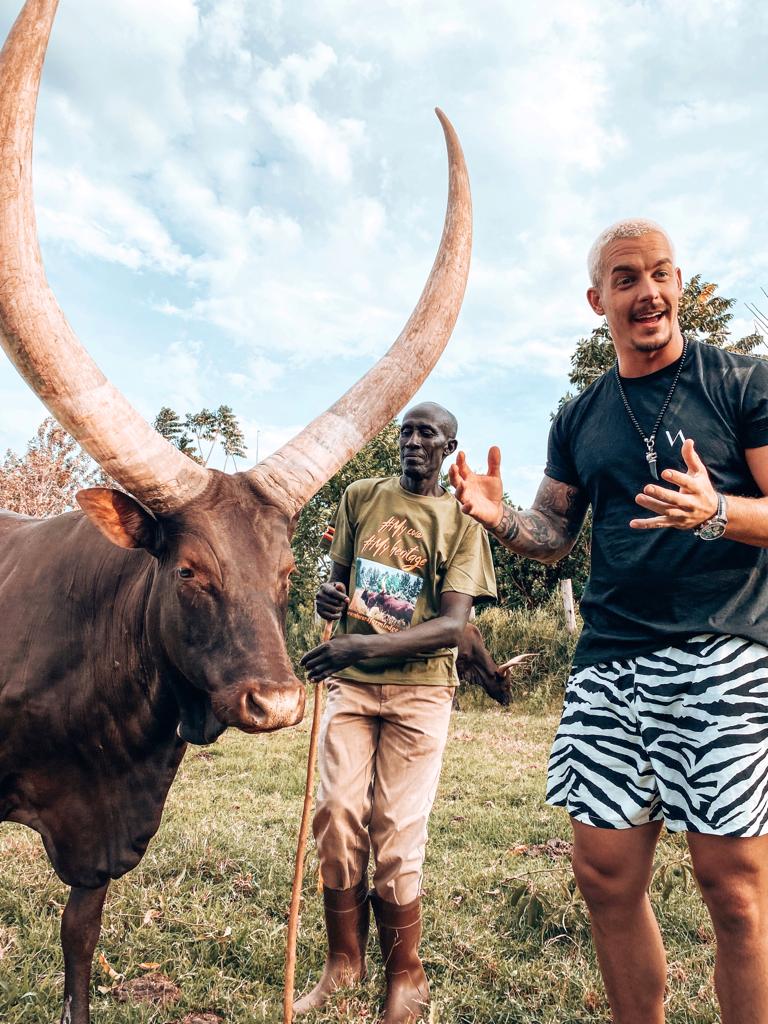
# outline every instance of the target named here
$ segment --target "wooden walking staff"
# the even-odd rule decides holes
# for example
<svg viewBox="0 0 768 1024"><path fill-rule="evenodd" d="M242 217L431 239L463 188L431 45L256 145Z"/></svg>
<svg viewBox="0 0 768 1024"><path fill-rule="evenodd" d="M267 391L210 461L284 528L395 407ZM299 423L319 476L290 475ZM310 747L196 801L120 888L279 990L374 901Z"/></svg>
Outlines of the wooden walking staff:
<svg viewBox="0 0 768 1024"><path fill-rule="evenodd" d="M294 987L299 914L304 871L305 852L310 818L313 801L314 777L319 729L322 713L324 683L320 681L315 686L313 714L308 755L304 801L297 845L291 901L289 915L286 951L286 964L283 1006L283 1024L291 1024L293 1017ZM321 547L329 551L335 527L329 526L322 538ZM322 642L326 642L331 639L334 623L326 620L323 627Z"/></svg>

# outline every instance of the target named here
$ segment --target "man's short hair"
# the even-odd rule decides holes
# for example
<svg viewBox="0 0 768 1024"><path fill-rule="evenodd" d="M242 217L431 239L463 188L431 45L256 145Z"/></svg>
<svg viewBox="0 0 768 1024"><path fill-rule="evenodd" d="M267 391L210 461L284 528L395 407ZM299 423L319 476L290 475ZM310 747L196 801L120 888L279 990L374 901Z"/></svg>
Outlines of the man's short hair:
<svg viewBox="0 0 768 1024"><path fill-rule="evenodd" d="M431 414L436 422L442 427L449 439L455 439L458 431L458 423L456 417L448 410L437 403L427 401L420 402L406 410L404 415L407 415L417 409L429 409Z"/></svg>
<svg viewBox="0 0 768 1024"><path fill-rule="evenodd" d="M637 238L652 232L657 232L664 236L669 246L673 261L675 257L673 244L667 232L658 224L652 220L639 218L619 220L602 231L590 248L587 260L589 276L592 287L599 288L601 278L603 270L602 257L605 248L613 241L626 238Z"/></svg>
<svg viewBox="0 0 768 1024"><path fill-rule="evenodd" d="M443 426L450 440L451 439L455 439L458 432L458 422L455 416L451 412L447 410L444 410L445 416L443 422Z"/></svg>

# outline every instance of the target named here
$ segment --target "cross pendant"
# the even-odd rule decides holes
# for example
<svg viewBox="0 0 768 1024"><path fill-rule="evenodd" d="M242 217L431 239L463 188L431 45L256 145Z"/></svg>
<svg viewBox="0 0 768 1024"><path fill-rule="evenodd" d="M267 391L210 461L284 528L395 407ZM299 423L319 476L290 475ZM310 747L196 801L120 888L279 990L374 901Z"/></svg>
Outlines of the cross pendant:
<svg viewBox="0 0 768 1024"><path fill-rule="evenodd" d="M655 451L649 450L646 454L646 459L649 465L650 471L652 476L655 480L659 480L656 463L657 461L657 455Z"/></svg>

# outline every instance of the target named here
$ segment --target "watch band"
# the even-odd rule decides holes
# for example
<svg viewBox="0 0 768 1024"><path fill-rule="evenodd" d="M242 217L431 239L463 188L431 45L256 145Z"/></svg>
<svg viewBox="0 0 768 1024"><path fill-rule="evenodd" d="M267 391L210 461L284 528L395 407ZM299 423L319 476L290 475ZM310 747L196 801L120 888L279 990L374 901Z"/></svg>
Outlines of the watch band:
<svg viewBox="0 0 768 1024"><path fill-rule="evenodd" d="M727 515L727 505L725 496L721 493L717 491L717 508L714 514L708 519L694 528L693 533L702 540L712 540L719 539L725 531L728 522Z"/></svg>

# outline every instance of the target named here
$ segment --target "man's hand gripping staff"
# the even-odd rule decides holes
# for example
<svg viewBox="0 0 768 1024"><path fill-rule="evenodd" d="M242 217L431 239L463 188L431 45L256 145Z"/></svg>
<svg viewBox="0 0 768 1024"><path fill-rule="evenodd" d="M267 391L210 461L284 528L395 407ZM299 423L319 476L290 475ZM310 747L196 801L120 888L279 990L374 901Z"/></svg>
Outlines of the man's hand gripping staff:
<svg viewBox="0 0 768 1024"><path fill-rule="evenodd" d="M450 480L463 511L485 526L504 546L518 554L550 564L558 561L569 553L575 543L584 520L587 504L585 495L577 488L544 476L531 509L524 511L516 509L504 500L503 484L500 476L501 453L497 446L489 448L487 474L477 474L468 465L464 452L459 452L455 464L450 467Z"/></svg>
<svg viewBox="0 0 768 1024"><path fill-rule="evenodd" d="M316 596L316 609L319 616L327 623L321 643L303 656L300 663L304 667L311 682L318 683L344 668L364 657L362 638L354 635L343 635L332 638L332 624L340 620L350 602L344 582L323 582Z"/></svg>

